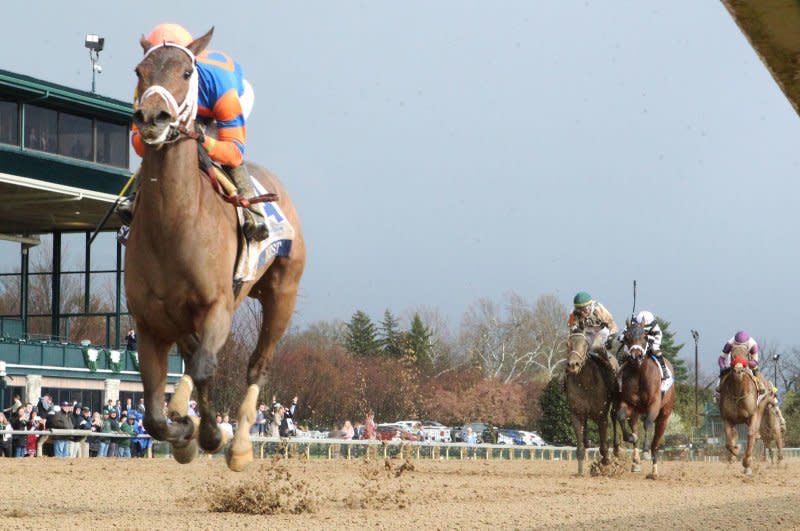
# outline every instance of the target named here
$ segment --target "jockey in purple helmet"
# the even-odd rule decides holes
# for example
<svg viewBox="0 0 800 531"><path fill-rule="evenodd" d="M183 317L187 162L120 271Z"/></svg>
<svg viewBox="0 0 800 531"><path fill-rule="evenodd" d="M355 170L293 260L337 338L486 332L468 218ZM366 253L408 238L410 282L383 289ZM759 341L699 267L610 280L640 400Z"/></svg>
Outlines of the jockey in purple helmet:
<svg viewBox="0 0 800 531"><path fill-rule="evenodd" d="M765 392L765 387L759 374L758 359L758 344L747 332L740 330L729 340L725 344L719 357L718 362L721 374L729 367L732 359L736 356L740 356L747 359L749 367L752 371L757 383L759 395Z"/></svg>

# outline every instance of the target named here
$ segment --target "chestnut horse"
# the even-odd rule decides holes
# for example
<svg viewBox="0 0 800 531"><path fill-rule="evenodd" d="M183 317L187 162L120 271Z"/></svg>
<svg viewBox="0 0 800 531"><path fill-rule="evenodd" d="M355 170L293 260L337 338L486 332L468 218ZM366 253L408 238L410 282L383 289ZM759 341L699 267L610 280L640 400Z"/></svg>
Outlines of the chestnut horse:
<svg viewBox="0 0 800 531"><path fill-rule="evenodd" d="M583 332L572 332L568 338L566 346L568 350L565 383L566 396L576 436L577 446L578 475L583 475L583 468L588 442L587 420L591 419L598 426L600 438L599 444L603 464L608 465L610 461L608 454L608 432L609 412L615 399L616 385L614 378L609 369L603 366L603 362L588 354L590 343ZM618 455L618 444L616 423L612 421L614 436L614 454Z"/></svg>
<svg viewBox="0 0 800 531"><path fill-rule="evenodd" d="M235 209L217 194L199 168L198 143L181 133L181 127L193 128L194 114L183 112L197 90L195 56L209 44L213 29L184 48L167 43L154 46L142 37L141 43L146 55L136 69L140 101L133 118L147 146L142 160L136 209L127 244L125 285L129 311L134 317L138 336L139 358L146 405L144 425L150 436L172 443L174 457L180 462L188 462L197 454L197 441L206 452L219 452L227 442L215 422L215 410L208 396L217 366L217 355L229 336L233 311L247 295L260 301L264 315L258 340L247 367L247 392L238 411L238 430L225 455L229 468L241 471L254 457L249 431L255 420L259 390L266 382L277 340L283 335L294 309L298 285L305 265L305 246L297 213L286 191L274 175L252 164L248 168L268 190L279 194L279 205L296 231L289 256L276 258L259 269L256 279L233 291L233 274L239 237ZM175 343L185 364L185 373L178 382L166 416L161 412L167 377L167 355ZM200 418L187 416L188 400L195 385Z"/></svg>
<svg viewBox="0 0 800 531"><path fill-rule="evenodd" d="M627 348L629 356L620 369L621 391L619 408L616 419L621 423L625 441L634 444L632 472L641 472L639 449L637 445L638 439L638 428L640 417L645 415L645 435L651 431L653 435L650 450L652 462L652 472L647 477L654 479L658 477L658 450L675 402L675 385L662 394L661 389L661 374L658 362L648 352L648 341L646 332L640 324L628 320L622 342ZM671 363L665 359L669 371L674 375Z"/></svg>
<svg viewBox="0 0 800 531"><path fill-rule="evenodd" d="M763 414L760 429L760 433L764 449L764 459L767 460L767 452L769 455L769 460L771 464L775 464L775 454L777 452L777 461L779 465L783 459L783 446L784 446L782 425L776 409L777 405L771 403L766 406ZM773 444L776 448L773 454Z"/></svg>
<svg viewBox="0 0 800 531"><path fill-rule="evenodd" d="M771 393L759 400L755 378L747 367L748 363L746 357L731 352L732 362L731 367L722 377L720 384L720 392L719 407L726 434L726 447L730 453L729 458L731 462L739 455L738 435L736 429L737 424L747 424L747 443L742 463L745 475L752 475L751 460L755 438L759 431L766 406L771 400Z"/></svg>

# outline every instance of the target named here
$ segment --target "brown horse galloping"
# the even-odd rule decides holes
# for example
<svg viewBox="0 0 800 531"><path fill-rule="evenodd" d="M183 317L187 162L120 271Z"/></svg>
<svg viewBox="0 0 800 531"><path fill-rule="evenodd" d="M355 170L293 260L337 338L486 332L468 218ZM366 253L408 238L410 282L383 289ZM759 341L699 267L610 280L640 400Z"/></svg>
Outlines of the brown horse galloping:
<svg viewBox="0 0 800 531"><path fill-rule="evenodd" d="M577 442L578 475L583 475L583 468L588 442L587 420L591 419L598 426L600 437L600 449L603 465L609 464L608 447L608 430L609 412L613 404L616 384L609 370L604 367L602 362L588 355L589 343L585 335L580 332L572 332L567 341L567 362L565 384L566 394ZM614 439L614 454L618 455L618 441L615 421L613 425Z"/></svg>
<svg viewBox="0 0 800 531"><path fill-rule="evenodd" d="M760 433L764 449L764 459L766 460L768 452L770 462L775 465L775 456L773 452L773 444L775 447L775 453L777 453L777 461L780 466L783 459L783 449L784 445L782 425L778 413L776 404L768 404L765 408L760 427Z"/></svg>
<svg viewBox="0 0 800 531"><path fill-rule="evenodd" d="M671 386L662 396L661 389L661 374L658 362L648 354L647 334L639 323L627 321L623 344L627 347L630 357L621 367L620 378L622 383L619 409L617 413L617 419L622 426L625 441L634 444L632 472L637 472L641 470L639 450L637 445L639 418L645 416L645 434L649 433L654 428L650 449L652 461L652 472L647 476L654 479L658 477L657 458L658 450L670 416L672 412L675 399L675 386ZM669 371L674 374L671 363L664 359ZM626 426L626 419L630 427Z"/></svg>
<svg viewBox="0 0 800 531"><path fill-rule="evenodd" d="M739 455L738 435L735 428L739 424L746 424L748 429L747 444L742 462L745 475L752 475L751 458L755 439L761 425L761 420L765 409L771 398L771 393L759 401L756 383L752 374L747 368L746 358L732 355L732 367L722 378L720 385L720 393L719 406L726 433L726 447L730 453L729 462Z"/></svg>
<svg viewBox="0 0 800 531"><path fill-rule="evenodd" d="M197 453L196 437L205 451L217 452L227 443L217 426L208 391L217 367L217 354L229 335L233 311L248 295L260 301L263 309L263 320L256 347L249 360L247 374L248 390L238 412L238 430L226 454L229 468L241 471L253 458L249 432L255 420L257 396L268 375L276 343L284 332L292 314L305 261L305 245L295 207L274 174L250 164L250 170L269 191L279 193L279 205L295 229L295 237L288 257L278 257L260 268L255 281L244 283L236 295L233 289L233 271L238 249L236 210L218 196L198 166L197 142L179 134L176 126L180 112L175 102L186 102L195 68L194 56L202 51L211 39L213 29L184 48L158 44L137 66L138 94L143 95L148 88L157 87L140 101L134 119L147 146L142 161L136 211L127 245L125 285L129 310L134 317L138 334L139 357L146 404L144 427L155 438L171 442L176 460L188 463ZM187 371L178 383L168 409L169 422L161 410L167 375L167 354L173 344L177 344ZM187 417L188 400L196 385L200 419ZM140 42L146 53L153 45L143 38Z"/></svg>

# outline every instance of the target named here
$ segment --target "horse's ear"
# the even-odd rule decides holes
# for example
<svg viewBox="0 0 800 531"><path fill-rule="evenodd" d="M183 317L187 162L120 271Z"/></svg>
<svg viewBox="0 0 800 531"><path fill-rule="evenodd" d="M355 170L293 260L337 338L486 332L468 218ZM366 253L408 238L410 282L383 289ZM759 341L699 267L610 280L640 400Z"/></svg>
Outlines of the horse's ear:
<svg viewBox="0 0 800 531"><path fill-rule="evenodd" d="M146 53L153 45L143 34L140 40L140 44L143 48L143 52Z"/></svg>
<svg viewBox="0 0 800 531"><path fill-rule="evenodd" d="M186 47L196 55L202 52L208 45L210 41L214 30L214 26L204 35L195 40Z"/></svg>

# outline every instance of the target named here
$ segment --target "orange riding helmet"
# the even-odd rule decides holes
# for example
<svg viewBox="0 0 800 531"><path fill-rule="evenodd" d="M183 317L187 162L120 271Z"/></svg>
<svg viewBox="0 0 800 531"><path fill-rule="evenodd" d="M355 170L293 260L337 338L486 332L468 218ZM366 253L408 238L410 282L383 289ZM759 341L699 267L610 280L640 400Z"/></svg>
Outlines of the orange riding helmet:
<svg viewBox="0 0 800 531"><path fill-rule="evenodd" d="M158 25L147 35L146 39L154 45L165 42L169 42L177 44L181 46L187 46L194 40L190 32L180 25L172 23L163 23Z"/></svg>

